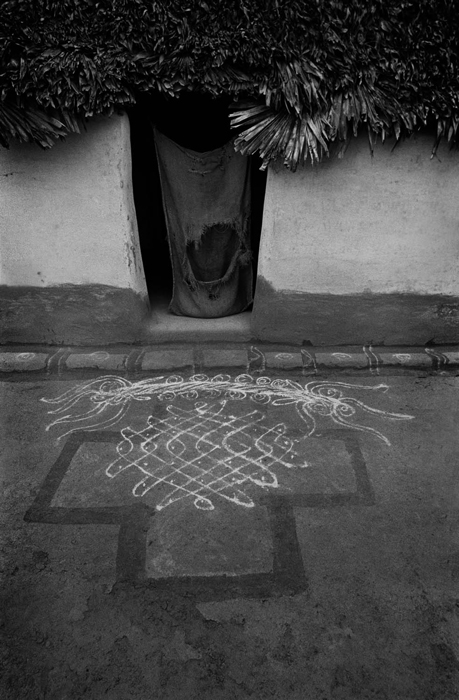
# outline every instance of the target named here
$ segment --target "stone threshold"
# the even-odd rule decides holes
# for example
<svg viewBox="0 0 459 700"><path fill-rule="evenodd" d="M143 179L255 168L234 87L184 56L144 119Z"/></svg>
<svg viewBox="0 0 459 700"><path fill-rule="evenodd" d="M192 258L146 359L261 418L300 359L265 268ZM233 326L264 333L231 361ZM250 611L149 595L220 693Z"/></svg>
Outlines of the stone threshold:
<svg viewBox="0 0 459 700"><path fill-rule="evenodd" d="M243 373L288 370L312 374L327 370L369 370L373 372L388 368L415 369L434 372L456 369L459 365L459 346L411 347L360 346L334 347L293 346L253 343L243 344L208 344L196 343L141 346L114 346L99 348L83 348L47 346L3 346L0 350L0 374L13 373L36 372L61 375L68 372L93 371L112 373L163 372L184 371L197 373L220 368Z"/></svg>

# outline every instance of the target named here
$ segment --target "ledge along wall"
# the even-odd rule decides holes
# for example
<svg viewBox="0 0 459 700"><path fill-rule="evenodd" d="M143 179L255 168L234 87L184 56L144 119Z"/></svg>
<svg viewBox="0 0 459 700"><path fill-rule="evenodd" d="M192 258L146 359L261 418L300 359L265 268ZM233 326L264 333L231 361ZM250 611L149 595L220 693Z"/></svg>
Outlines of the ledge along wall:
<svg viewBox="0 0 459 700"><path fill-rule="evenodd" d="M139 244L132 188L129 122L127 115L90 121L85 132L72 135L46 151L29 144L13 144L9 150L0 149L0 225L1 229L0 290L0 343L42 343L92 345L140 341L142 321L148 310L148 300Z"/></svg>
<svg viewBox="0 0 459 700"><path fill-rule="evenodd" d="M436 157L431 160L432 134L420 134L400 144L392 151L393 143L378 144L372 159L365 136L352 141L342 160L332 157L317 166L308 165L294 174L281 167L269 168L252 329L256 338L268 341L310 342L314 345L375 344L397 344L454 343L459 341L459 153L442 144Z"/></svg>

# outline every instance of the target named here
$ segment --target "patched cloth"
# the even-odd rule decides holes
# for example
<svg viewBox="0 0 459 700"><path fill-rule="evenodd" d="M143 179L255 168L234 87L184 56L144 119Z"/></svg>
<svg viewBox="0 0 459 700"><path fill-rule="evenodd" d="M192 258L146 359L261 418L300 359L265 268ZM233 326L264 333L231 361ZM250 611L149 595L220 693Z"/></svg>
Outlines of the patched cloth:
<svg viewBox="0 0 459 700"><path fill-rule="evenodd" d="M155 129L155 139L173 273L173 294L169 310L175 314L204 318L219 317L238 313L246 309L252 301L252 272L250 242L250 163L248 158L236 152L231 143L217 149L202 153L183 148Z"/></svg>

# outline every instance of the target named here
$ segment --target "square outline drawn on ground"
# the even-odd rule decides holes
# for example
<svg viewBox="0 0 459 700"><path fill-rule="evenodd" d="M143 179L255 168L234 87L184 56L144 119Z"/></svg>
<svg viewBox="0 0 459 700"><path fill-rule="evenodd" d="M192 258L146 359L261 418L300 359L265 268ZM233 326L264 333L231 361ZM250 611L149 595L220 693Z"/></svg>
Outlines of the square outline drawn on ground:
<svg viewBox="0 0 459 700"><path fill-rule="evenodd" d="M256 504L267 508L273 547L273 571L232 576L184 576L155 579L146 577L146 552L147 534L152 518L157 517L156 510L142 503L125 506L70 508L52 506L52 502L80 446L86 443L118 443L123 436L117 431L77 431L70 435L56 461L46 476L34 501L23 518L28 522L66 525L79 525L110 524L119 526L116 568L116 582L144 585L155 590L194 596L200 602L224 600L239 597L259 598L308 592L308 585L297 535L294 508L323 508L350 505L374 505L374 495L358 438L351 430L325 430L321 435L310 439L329 439L343 441L349 456L356 483L356 491L334 494L314 493L278 494L263 494L256 499Z"/></svg>

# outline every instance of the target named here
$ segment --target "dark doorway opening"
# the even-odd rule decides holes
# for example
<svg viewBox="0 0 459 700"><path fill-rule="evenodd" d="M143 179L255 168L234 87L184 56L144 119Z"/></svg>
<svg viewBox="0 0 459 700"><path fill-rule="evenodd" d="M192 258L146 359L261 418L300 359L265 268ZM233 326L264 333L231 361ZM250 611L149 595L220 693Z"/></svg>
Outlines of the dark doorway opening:
<svg viewBox="0 0 459 700"><path fill-rule="evenodd" d="M162 199L160 179L153 134L153 124L165 135L183 147L198 151L209 151L224 145L232 138L228 114L230 101L226 98L215 99L195 93L188 93L179 98L169 98L153 95L141 99L129 113L131 132L132 172L134 197L141 249L148 291L153 306L160 300L169 302L172 295L172 271ZM252 156L251 173L251 244L253 260L254 281L256 277L266 183L266 172L260 171L261 159Z"/></svg>

